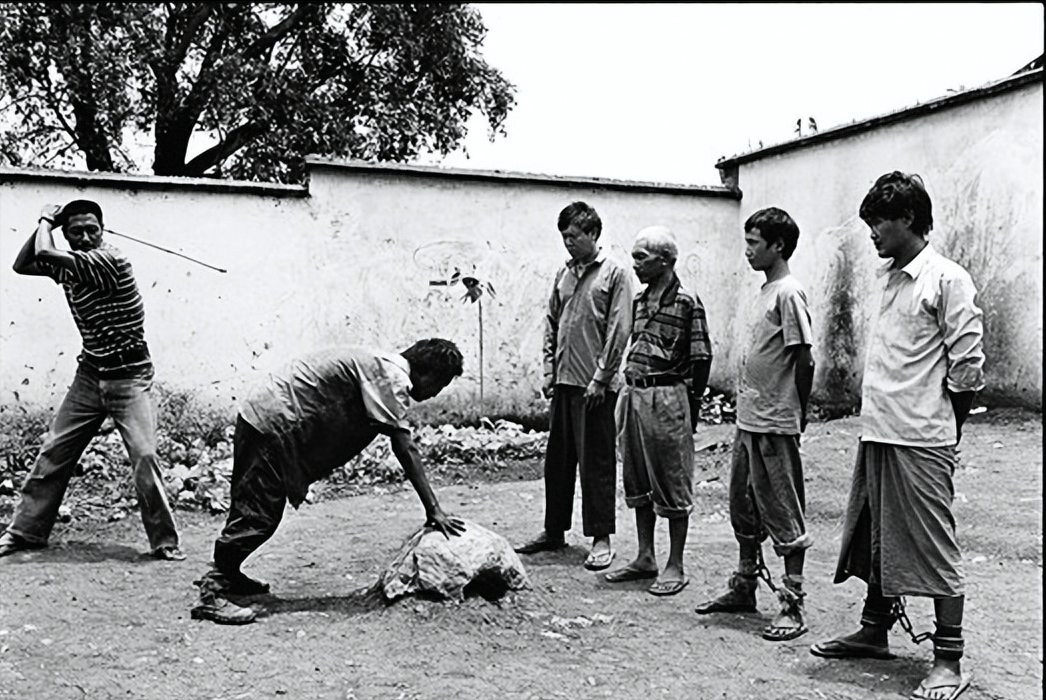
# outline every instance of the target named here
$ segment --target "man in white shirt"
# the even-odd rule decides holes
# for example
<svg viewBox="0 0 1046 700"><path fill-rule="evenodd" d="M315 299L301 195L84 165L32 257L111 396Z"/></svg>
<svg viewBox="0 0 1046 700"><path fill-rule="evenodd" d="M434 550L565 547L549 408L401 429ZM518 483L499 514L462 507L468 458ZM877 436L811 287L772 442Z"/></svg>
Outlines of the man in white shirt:
<svg viewBox="0 0 1046 700"><path fill-rule="evenodd" d="M446 516L428 482L405 415L412 399L419 402L435 396L463 371L462 355L453 342L437 338L419 341L400 354L384 353L358 347L341 347L315 352L295 360L250 393L239 411L234 439L234 462L227 521L214 547L214 567L199 581L200 599L190 612L193 619L206 619L222 624L244 624L254 621L255 611L232 603L227 597L267 594L269 585L241 572L242 562L275 533L287 502L296 508L304 501L309 486L356 456L380 434L389 435L393 451L425 507L426 524L449 537L465 531L462 521Z"/></svg>
<svg viewBox="0 0 1046 700"><path fill-rule="evenodd" d="M835 579L839 583L854 575L869 584L859 632L811 646L812 654L829 658L865 657L890 659L887 632L899 616L899 598L908 595L935 599L934 665L911 697L915 700L953 700L969 686L969 679L961 673L964 583L952 509L957 446L976 391L983 388L982 312L975 303L976 287L965 269L937 253L926 239L933 223L931 201L919 176L895 172L880 176L861 204L859 215L868 224L879 256L892 260L879 271L884 282L878 317L870 337L862 388L861 435Z"/></svg>

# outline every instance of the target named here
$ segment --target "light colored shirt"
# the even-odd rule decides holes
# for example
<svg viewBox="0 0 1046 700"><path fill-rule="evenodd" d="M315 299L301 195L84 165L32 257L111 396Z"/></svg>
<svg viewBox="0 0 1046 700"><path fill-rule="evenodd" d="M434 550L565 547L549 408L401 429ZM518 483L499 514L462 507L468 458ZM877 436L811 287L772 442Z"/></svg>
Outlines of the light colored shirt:
<svg viewBox="0 0 1046 700"><path fill-rule="evenodd" d="M296 506L304 499L308 486L358 455L377 435L411 430L405 416L411 403L409 392L411 388L409 363L401 355L383 353L360 347L340 347L317 351L296 359L279 371L273 373L247 396L240 408L240 416L266 437L267 447L282 477L291 503Z"/></svg>
<svg viewBox="0 0 1046 700"><path fill-rule="evenodd" d="M913 260L900 270L891 269L889 263L878 271L884 282L878 316L870 335L862 388L861 424L862 440L909 446L939 447L955 444L957 438L955 417L948 391L962 393L983 389L983 333L982 312L975 302L976 289L968 272L927 245Z"/></svg>
<svg viewBox="0 0 1046 700"><path fill-rule="evenodd" d="M760 290L756 303L757 317L749 335L748 345L742 361L738 385L736 422L739 428L750 432L789 435L800 435L802 410L795 378L797 357L796 346L812 346L812 327L806 294L796 277L788 275L780 279L765 283Z"/></svg>
<svg viewBox="0 0 1046 700"><path fill-rule="evenodd" d="M550 298L546 318L543 353L545 377L552 376L556 384L586 387L594 379L607 385L611 391L617 391L621 384L619 372L631 325L632 303L632 285L629 271L600 251L595 260L586 265L569 262L557 273Z"/></svg>

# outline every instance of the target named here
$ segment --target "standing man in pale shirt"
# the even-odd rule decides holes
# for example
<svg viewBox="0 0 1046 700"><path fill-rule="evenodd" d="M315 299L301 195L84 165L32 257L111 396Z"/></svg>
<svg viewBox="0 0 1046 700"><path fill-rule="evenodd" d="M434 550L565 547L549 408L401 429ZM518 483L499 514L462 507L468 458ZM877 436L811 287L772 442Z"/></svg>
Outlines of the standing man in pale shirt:
<svg viewBox="0 0 1046 700"><path fill-rule="evenodd" d="M976 391L983 388L982 312L975 303L976 288L967 270L936 252L926 239L933 225L931 199L918 175L895 172L882 175L864 198L858 213L871 229L871 238L880 257L891 259L880 271L883 287L878 317L870 338L862 388L861 437L845 521L835 583L856 575L868 584L859 631L812 646L812 654L828 658L890 658L888 631L900 615L900 596L932 597L936 620L933 667L910 698L914 700L953 700L969 686L969 678L962 674L964 581L952 507L956 449Z"/></svg>
<svg viewBox="0 0 1046 700"><path fill-rule="evenodd" d="M631 325L632 284L629 271L607 255L598 242L603 228L597 212L585 202L574 202L561 211L557 225L570 259L556 275L545 321L543 394L551 400L550 430L544 468L545 492L544 530L534 539L516 547L516 552L528 554L566 547L565 533L571 526L576 474L580 474L583 533L593 541L584 565L589 571L609 568L615 554L610 540L615 531L616 465L614 409L621 381L618 374Z"/></svg>
<svg viewBox="0 0 1046 700"><path fill-rule="evenodd" d="M756 211L744 224L745 256L752 269L763 273L766 279L755 302L756 320L750 332L740 372L737 396L737 431L734 440L729 489L731 523L739 548L738 568L729 580L727 592L696 607L697 614L756 612L757 577L763 565L761 541L770 538L775 553L783 559L784 576L778 594L781 609L762 636L769 641L788 641L806 633L803 582L805 555L812 542L805 522L805 487L799 437L805 429L815 366L811 349L813 332L806 294L800 282L791 273L789 262L801 234L795 221L782 209L772 207Z"/></svg>

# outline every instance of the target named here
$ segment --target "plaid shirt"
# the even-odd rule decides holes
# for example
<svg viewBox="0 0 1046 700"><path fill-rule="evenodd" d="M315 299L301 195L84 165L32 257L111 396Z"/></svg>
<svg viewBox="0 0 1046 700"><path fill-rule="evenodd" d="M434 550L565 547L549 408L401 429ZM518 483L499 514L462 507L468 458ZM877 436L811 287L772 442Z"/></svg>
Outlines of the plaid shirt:
<svg viewBox="0 0 1046 700"><path fill-rule="evenodd" d="M692 364L696 361L713 359L704 307L698 296L683 288L677 275L673 273L671 282L659 299L650 299L649 286L637 295L633 302L633 326L630 345L626 360L625 375L632 379L660 376L678 377L690 385Z"/></svg>

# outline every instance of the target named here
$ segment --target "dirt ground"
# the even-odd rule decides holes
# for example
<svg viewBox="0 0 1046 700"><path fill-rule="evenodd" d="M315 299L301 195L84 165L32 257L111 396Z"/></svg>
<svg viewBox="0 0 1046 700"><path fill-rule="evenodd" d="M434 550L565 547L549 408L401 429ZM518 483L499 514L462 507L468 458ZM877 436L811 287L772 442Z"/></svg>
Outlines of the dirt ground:
<svg viewBox="0 0 1046 700"><path fill-rule="evenodd" d="M861 582L830 583L857 437L855 418L812 424L803 441L810 527L816 541L807 558L809 634L789 643L767 643L758 636L776 609L766 586L760 587L759 614L697 617L693 606L721 588L736 562L736 547L728 524L725 485L731 425L698 426L699 482L686 555L690 586L674 598L647 595L643 582L613 585L581 567L586 542L575 529L566 550L523 558L534 587L494 603L476 597L455 604L408 598L388 606L366 592L403 541L421 524L422 509L410 487L290 509L277 534L244 568L273 583L273 594L257 600L258 622L241 628L190 620L194 578L205 571L222 517L180 512L187 562L155 562L144 557L146 543L138 520L74 522L57 526L50 548L0 559L0 698L53 700L114 698L235 700L279 698L433 700L590 698L657 699L857 700L906 697L930 667L931 644L914 645L899 627L890 635L896 661L828 661L810 655L809 644L856 628L863 593ZM999 410L974 416L965 433L955 507L968 578L965 667L974 679L963 700L1042 698L1042 414ZM537 533L544 491L535 464L482 483L436 484L443 507L517 541ZM635 555L634 521L619 496L616 567ZM911 599L907 609L917 632L931 629L932 606L927 600ZM658 523L658 547L663 559L667 546L667 528ZM781 566L767 547L771 569L778 578Z"/></svg>

